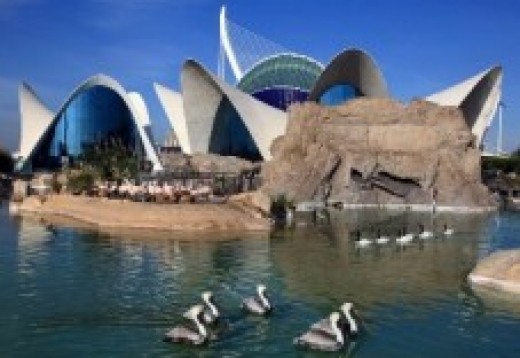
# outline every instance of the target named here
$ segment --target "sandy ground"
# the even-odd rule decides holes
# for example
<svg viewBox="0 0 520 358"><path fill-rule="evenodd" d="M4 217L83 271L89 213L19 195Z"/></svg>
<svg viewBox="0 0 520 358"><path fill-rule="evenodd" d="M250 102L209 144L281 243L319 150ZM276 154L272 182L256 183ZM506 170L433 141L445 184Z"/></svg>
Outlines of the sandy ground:
<svg viewBox="0 0 520 358"><path fill-rule="evenodd" d="M253 209L244 206L237 203L211 204L171 204L139 203L122 200L111 200L104 198L95 198L79 196L61 195L50 196L43 204L37 197L29 197L15 209L21 214L35 215L43 217L60 225L60 220L65 219L79 221L80 225L88 226L109 232L124 230L138 230L144 232L151 230L158 231L180 232L193 233L206 231L219 232L249 232L269 230L270 225L268 220L255 213Z"/></svg>

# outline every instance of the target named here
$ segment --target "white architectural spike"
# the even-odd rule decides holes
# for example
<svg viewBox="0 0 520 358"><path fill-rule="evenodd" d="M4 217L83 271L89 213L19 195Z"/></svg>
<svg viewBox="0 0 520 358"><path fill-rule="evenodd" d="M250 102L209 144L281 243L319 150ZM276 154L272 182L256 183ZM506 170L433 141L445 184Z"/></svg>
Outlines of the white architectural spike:
<svg viewBox="0 0 520 358"><path fill-rule="evenodd" d="M226 17L226 7L222 5L220 16L220 37L221 45L225 52L236 80L238 81L243 77L243 72L238 63L237 58L229 37L227 20Z"/></svg>
<svg viewBox="0 0 520 358"><path fill-rule="evenodd" d="M497 146L497 155L501 155L503 152L503 110L505 106L505 105L501 100L498 105L498 121Z"/></svg>
<svg viewBox="0 0 520 358"><path fill-rule="evenodd" d="M135 108L137 117L136 119L139 124L144 127L148 127L151 126L151 123L148 110L143 98L140 93L134 92L128 92L128 99L132 104Z"/></svg>
<svg viewBox="0 0 520 358"><path fill-rule="evenodd" d="M228 99L239 115L257 146L264 160L271 160L270 145L275 138L285 133L287 122L287 113L267 105L255 99L251 96L231 86L212 74L196 61L188 60L183 66L181 78L184 105L188 136L190 140L191 149L192 153L208 153L211 136L215 122L217 111L224 97Z"/></svg>
<svg viewBox="0 0 520 358"><path fill-rule="evenodd" d="M182 95L166 87L156 83L154 83L154 88L162 105L171 126L175 132L183 153L190 154L192 153L187 127Z"/></svg>
<svg viewBox="0 0 520 358"><path fill-rule="evenodd" d="M222 6L220 14L220 48L227 58L233 73L237 82L241 80L246 73L254 67L254 65L266 58L279 54L292 52L280 45L227 19L226 12L226 7ZM219 66L218 74L220 78L224 78L224 73L225 67L221 57L219 57Z"/></svg>
<svg viewBox="0 0 520 358"><path fill-rule="evenodd" d="M22 158L27 158L30 154L32 149L43 134L50 125L55 115L46 107L28 84L22 83L19 87L19 106L21 122L21 129L20 146L18 155Z"/></svg>
<svg viewBox="0 0 520 358"><path fill-rule="evenodd" d="M494 117L501 99L501 88L503 76L503 72L501 66L495 66L449 88L425 98L428 101L442 105L459 107L465 114L467 123L475 137L477 146L481 145L484 136Z"/></svg>

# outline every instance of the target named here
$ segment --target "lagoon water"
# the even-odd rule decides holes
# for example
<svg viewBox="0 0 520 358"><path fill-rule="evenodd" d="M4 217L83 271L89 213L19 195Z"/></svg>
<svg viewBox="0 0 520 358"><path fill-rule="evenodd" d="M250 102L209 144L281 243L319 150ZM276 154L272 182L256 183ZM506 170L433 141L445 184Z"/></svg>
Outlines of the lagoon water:
<svg viewBox="0 0 520 358"><path fill-rule="evenodd" d="M71 228L48 229L38 220L9 217L5 204L0 210L0 357L139 356L210 357L305 357L324 356L389 357L520 357L520 303L477 297L465 283L465 277L478 258L500 248L520 247L520 214L512 213L477 215L387 213L372 211L333 211L321 216L315 224L306 218L299 218L293 229L277 230L269 235L241 235L218 241L207 235L196 242L187 242L181 237L142 239L125 235L113 237ZM291 339L346 300L355 302L364 320L365 332L339 355L296 350ZM179 316L207 288L213 291L225 317L226 326L218 340L204 347L188 348L162 342L161 338L168 328L182 321ZM438 238L415 244L403 250L391 244L381 248L356 249L349 234L355 227L374 237L376 228L392 233L405 224L414 229L419 222L440 229L446 221L457 232L452 238ZM241 297L252 294L256 282L266 282L275 306L273 314L268 319L247 317L238 308Z"/></svg>

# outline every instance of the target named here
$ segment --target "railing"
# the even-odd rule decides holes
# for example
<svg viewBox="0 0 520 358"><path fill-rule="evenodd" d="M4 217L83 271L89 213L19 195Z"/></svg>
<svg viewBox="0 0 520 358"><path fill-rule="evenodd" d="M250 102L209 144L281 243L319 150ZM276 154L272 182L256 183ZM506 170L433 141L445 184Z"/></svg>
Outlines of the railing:
<svg viewBox="0 0 520 358"><path fill-rule="evenodd" d="M149 174L143 174L139 175L139 182L157 182L160 186L164 183L171 185L179 185L196 188L202 186L210 186L214 195L231 195L255 190L259 188L261 184L261 179L258 172L252 171L242 173L210 172L182 171L169 172L151 175Z"/></svg>

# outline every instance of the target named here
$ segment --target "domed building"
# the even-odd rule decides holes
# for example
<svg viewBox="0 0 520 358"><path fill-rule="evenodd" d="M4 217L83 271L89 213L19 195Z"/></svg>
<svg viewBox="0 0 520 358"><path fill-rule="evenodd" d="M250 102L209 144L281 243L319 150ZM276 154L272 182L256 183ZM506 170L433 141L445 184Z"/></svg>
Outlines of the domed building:
<svg viewBox="0 0 520 358"><path fill-rule="evenodd" d="M87 149L102 143L116 143L150 162L154 171L161 171L162 167L153 144L153 139L151 135L149 115L143 99L138 93L132 92L128 93L117 81L105 75L96 75L83 82L70 94L56 114L46 107L28 84L22 84L19 90L21 125L21 135L19 157L15 169L20 172L29 172L43 170L55 170L80 157Z"/></svg>
<svg viewBox="0 0 520 358"><path fill-rule="evenodd" d="M293 103L306 101L312 88L322 73L324 68L322 64L308 57L292 53L282 53L264 59L259 62L241 78L237 85L237 88L259 100L271 106L284 111Z"/></svg>
<svg viewBox="0 0 520 358"><path fill-rule="evenodd" d="M181 71L181 88L178 92L156 83L154 87L171 125L178 137L183 153L208 153L236 156L251 160L267 160L271 158L270 147L275 138L284 134L287 126L287 109L294 103L310 101L329 106L339 105L357 97L387 98L391 96L383 75L373 57L362 49L350 48L340 52L325 66L310 57L294 53L228 20L224 6L220 14L220 36L221 40L218 75L213 74L195 60L186 60ZM446 90L430 96L425 99L442 105L456 106L461 109L476 139L476 146L480 145L487 129L490 125L501 97L502 67L496 66ZM234 85L226 81L225 70L227 62L236 80Z"/></svg>

